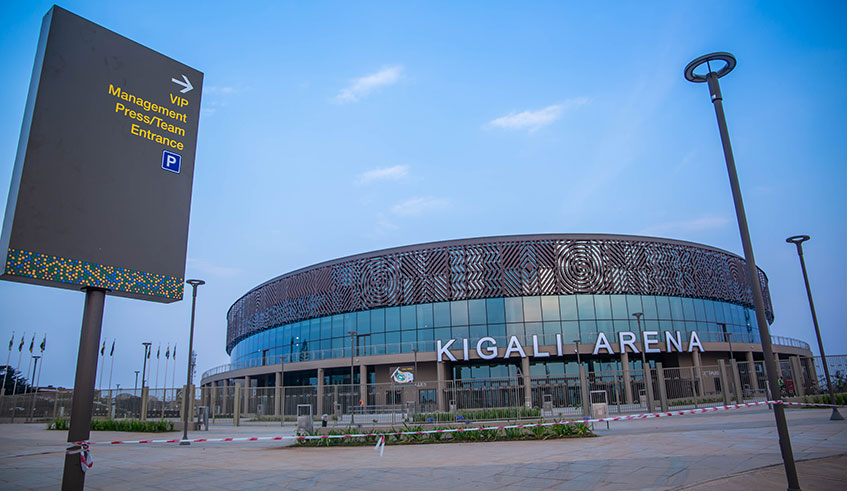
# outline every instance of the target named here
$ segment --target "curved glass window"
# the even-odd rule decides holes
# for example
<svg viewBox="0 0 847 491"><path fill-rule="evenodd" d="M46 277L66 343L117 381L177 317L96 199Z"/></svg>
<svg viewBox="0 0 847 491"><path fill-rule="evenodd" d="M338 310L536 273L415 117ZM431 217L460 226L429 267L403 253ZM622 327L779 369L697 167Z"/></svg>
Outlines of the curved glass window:
<svg viewBox="0 0 847 491"><path fill-rule="evenodd" d="M532 346L532 337L537 336L541 345L556 345L556 335L561 335L564 344L573 344L575 340L592 345L601 331L614 343L619 332L633 332L640 343L638 324L631 314L643 311L642 330L660 332L659 339L664 340L663 331L681 331L687 341L690 331L697 331L702 342L760 343L754 310L742 306L721 301L665 296L587 294L581 295L540 296L476 299L383 308L329 316L274 327L247 337L236 344L231 353L231 362L254 359L277 363L273 358L281 355L285 363L317 359L350 358L352 344L357 356L435 351L437 340L457 339L451 349L462 349L462 338L468 338L471 351L481 337L492 336L499 346L506 346L509 336L517 336L523 346ZM350 331L355 331L358 335L351 341Z"/></svg>

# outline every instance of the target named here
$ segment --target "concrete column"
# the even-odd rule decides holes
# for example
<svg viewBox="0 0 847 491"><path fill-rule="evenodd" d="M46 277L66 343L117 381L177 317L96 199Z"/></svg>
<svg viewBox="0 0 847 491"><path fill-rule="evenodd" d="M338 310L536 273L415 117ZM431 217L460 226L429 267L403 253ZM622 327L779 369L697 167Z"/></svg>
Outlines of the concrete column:
<svg viewBox="0 0 847 491"><path fill-rule="evenodd" d="M217 382L212 382L209 389L210 391L210 401L209 405L210 417L212 423L215 423L215 418L217 398L217 392L219 391L219 387Z"/></svg>
<svg viewBox="0 0 847 491"><path fill-rule="evenodd" d="M317 368L317 401L316 406L317 414L319 417L326 413L324 406L324 377L325 373L323 368Z"/></svg>
<svg viewBox="0 0 847 491"><path fill-rule="evenodd" d="M755 362L754 356L752 351L748 351L746 354L746 359L748 367L748 371L750 382L750 387L753 392L756 393L759 391L758 379Z"/></svg>
<svg viewBox="0 0 847 491"><path fill-rule="evenodd" d="M721 391L723 399L724 405L730 405L729 388L729 384L727 375L725 362L723 359L719 359L718 362L719 376L721 384Z"/></svg>
<svg viewBox="0 0 847 491"><path fill-rule="evenodd" d="M234 387L234 399L233 418L233 422L234 426L240 426L241 402L241 393L242 387L237 383Z"/></svg>
<svg viewBox="0 0 847 491"><path fill-rule="evenodd" d="M283 374L281 371L275 373L274 403L274 414L277 418L281 416L282 391L283 379Z"/></svg>
<svg viewBox="0 0 847 491"><path fill-rule="evenodd" d="M194 419L194 412L196 397L195 389L195 385L192 384L188 386L187 395L188 393L188 402L187 406L189 422Z"/></svg>
<svg viewBox="0 0 847 491"><path fill-rule="evenodd" d="M584 365L580 364L579 369L579 374L581 394L583 414L586 418L591 416L590 412L591 406L589 384L588 385L587 374Z"/></svg>
<svg viewBox="0 0 847 491"><path fill-rule="evenodd" d="M447 412L447 407L446 382L445 372L446 372L445 362L438 361L436 362L437 384L436 399L438 410L442 412Z"/></svg>
<svg viewBox="0 0 847 491"><path fill-rule="evenodd" d="M643 366L643 370L645 385L647 401L647 406L648 412L654 412L654 396L652 378L651 370L648 362L647 364Z"/></svg>
<svg viewBox="0 0 847 491"><path fill-rule="evenodd" d="M145 386L146 387L142 387L141 396L141 408L140 421L146 421L147 413L148 402L149 388Z"/></svg>
<svg viewBox="0 0 847 491"><path fill-rule="evenodd" d="M362 364L360 367L360 399L365 406L368 402L367 393L367 365Z"/></svg>
<svg viewBox="0 0 847 491"><path fill-rule="evenodd" d="M697 349L691 352L693 365L695 368L696 377L698 382L697 393L697 397L704 397L704 388L702 374L702 369L700 352Z"/></svg>
<svg viewBox="0 0 847 491"><path fill-rule="evenodd" d="M666 412L668 411L668 401L667 397L664 372L663 367L661 362L656 362L657 370L657 382L659 391L659 395L661 407L661 411Z"/></svg>
<svg viewBox="0 0 847 491"><path fill-rule="evenodd" d="M789 359L791 365L792 377L794 380L795 395L801 397L805 396L805 387L802 369L799 356L793 355Z"/></svg>
<svg viewBox="0 0 847 491"><path fill-rule="evenodd" d="M621 361L623 376L623 380L625 401L628 405L633 403L630 369L629 358L628 353L624 351L621 355Z"/></svg>
<svg viewBox="0 0 847 491"><path fill-rule="evenodd" d="M249 398L251 391L251 379L249 376L245 376L244 379L243 393L242 410L246 415L249 411Z"/></svg>
<svg viewBox="0 0 847 491"><path fill-rule="evenodd" d="M819 382L813 357L806 357L802 359L805 364L808 374L811 379L812 383L817 386Z"/></svg>
<svg viewBox="0 0 847 491"><path fill-rule="evenodd" d="M523 376L524 392L524 403L527 408L532 408L532 392L530 370L530 365L528 356L521 359L521 368Z"/></svg>
<svg viewBox="0 0 847 491"><path fill-rule="evenodd" d="M731 368L732 376L734 383L734 389L735 399L738 404L742 404L744 401L743 391L743 387L741 384L740 373L738 367L738 362L733 358L731 361Z"/></svg>

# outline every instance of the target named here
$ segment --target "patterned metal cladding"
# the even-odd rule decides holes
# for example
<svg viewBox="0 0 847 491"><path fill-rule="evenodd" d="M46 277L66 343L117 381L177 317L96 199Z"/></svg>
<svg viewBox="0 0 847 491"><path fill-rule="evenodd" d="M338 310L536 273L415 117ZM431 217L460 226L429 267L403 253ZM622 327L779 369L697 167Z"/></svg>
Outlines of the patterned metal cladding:
<svg viewBox="0 0 847 491"><path fill-rule="evenodd" d="M310 318L382 307L478 298L593 293L683 296L726 301L752 307L752 297L744 259L721 250L686 242L644 237L618 236L552 235L499 237L433 243L374 252L320 264L278 277L254 289L235 302L227 314L227 353L244 337L267 328ZM773 321L772 307L765 274L760 269L759 274L763 287L768 320Z"/></svg>

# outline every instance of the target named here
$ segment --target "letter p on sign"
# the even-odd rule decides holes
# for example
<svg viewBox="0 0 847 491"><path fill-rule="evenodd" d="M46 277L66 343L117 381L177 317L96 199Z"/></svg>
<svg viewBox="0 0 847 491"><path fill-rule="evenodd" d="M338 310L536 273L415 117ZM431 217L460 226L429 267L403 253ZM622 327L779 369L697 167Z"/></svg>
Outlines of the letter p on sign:
<svg viewBox="0 0 847 491"><path fill-rule="evenodd" d="M175 173L180 173L181 159L180 155L164 150L163 152L162 165L162 169Z"/></svg>

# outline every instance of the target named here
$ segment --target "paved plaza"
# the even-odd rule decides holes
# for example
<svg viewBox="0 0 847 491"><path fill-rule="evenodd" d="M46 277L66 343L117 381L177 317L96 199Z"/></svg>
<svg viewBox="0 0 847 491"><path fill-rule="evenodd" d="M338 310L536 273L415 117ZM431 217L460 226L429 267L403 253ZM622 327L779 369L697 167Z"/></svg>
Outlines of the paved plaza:
<svg viewBox="0 0 847 491"><path fill-rule="evenodd" d="M640 489L786 489L772 412L755 407L718 413L612 423L610 430L597 426L598 438L537 441L388 446L382 458L370 447L295 448L280 442L202 443L185 446L170 444L93 446L94 467L87 473L86 484L90 489L331 489L581 489L623 490ZM803 489L845 489L847 484L847 421L829 422L829 409L795 409L786 411ZM65 432L44 430L44 425L0 425L0 486L4 489L57 489L61 481ZM210 432L192 432L192 437L243 436L275 436L293 433L293 427L215 425ZM91 441L145 439L151 434L94 432ZM179 437L174 433L153 438Z"/></svg>

